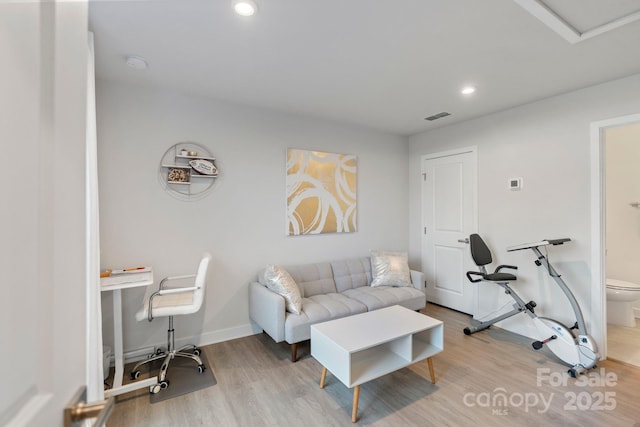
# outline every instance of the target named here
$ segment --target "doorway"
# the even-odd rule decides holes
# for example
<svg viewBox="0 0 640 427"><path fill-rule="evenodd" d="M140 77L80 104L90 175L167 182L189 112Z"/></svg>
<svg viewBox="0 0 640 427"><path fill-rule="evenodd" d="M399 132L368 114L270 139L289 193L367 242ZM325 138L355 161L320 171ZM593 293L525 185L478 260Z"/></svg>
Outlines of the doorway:
<svg viewBox="0 0 640 427"><path fill-rule="evenodd" d="M637 268L637 260L640 250L640 175L638 167L640 163L640 122L606 129L604 134L605 148L605 209L606 213L605 232L605 276L610 285L635 286L640 282L640 272ZM614 295L607 295L607 343L608 357L640 367L640 325L634 318L640 313L640 301L626 302L609 301L612 297L619 300L625 292L620 290ZM631 294L639 295L640 291Z"/></svg>
<svg viewBox="0 0 640 427"><path fill-rule="evenodd" d="M477 310L477 288L466 285L465 272L475 268L469 255L468 236L477 230L477 147L461 149L422 156L422 223L423 227L422 250L422 269L426 276L426 292L428 301L468 314L474 314Z"/></svg>
<svg viewBox="0 0 640 427"><path fill-rule="evenodd" d="M607 271L607 177L606 147L608 130L612 130L640 124L640 113L608 120L592 123L591 128L591 167L592 217L592 276L597 285L592 287L592 311L595 315L600 314L600 322L592 326L593 334L599 344L602 357L621 358L618 354L614 355L611 351L608 340L610 334L614 339L618 331L609 330L607 323L606 285ZM640 350L640 340L636 350ZM629 200L630 204L634 200ZM626 206L631 210L631 206Z"/></svg>

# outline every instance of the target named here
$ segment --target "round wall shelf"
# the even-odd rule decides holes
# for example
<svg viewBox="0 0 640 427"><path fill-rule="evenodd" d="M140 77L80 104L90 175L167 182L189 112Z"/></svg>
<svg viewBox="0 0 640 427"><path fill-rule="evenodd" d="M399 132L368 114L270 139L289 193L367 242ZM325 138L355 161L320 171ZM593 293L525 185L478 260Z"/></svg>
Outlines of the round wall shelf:
<svg viewBox="0 0 640 427"><path fill-rule="evenodd" d="M173 197L182 200L198 200L206 196L214 187L219 180L220 174L215 158L207 148L199 144L191 142L182 142L171 146L163 155L160 162L158 174L159 180L164 190Z"/></svg>

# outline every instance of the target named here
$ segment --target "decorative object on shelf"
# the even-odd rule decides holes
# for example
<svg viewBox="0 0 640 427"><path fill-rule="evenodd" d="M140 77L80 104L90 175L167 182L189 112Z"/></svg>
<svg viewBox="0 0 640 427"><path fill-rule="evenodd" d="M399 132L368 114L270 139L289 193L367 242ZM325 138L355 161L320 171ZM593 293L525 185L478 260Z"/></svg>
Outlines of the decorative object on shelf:
<svg viewBox="0 0 640 427"><path fill-rule="evenodd" d="M190 181L190 170L182 168L170 168L168 174L168 182L179 183L186 183Z"/></svg>
<svg viewBox="0 0 640 427"><path fill-rule="evenodd" d="M356 194L357 158L353 155L311 151L289 148L287 152L287 160L286 167L287 231L288 235L312 234L357 231L357 201Z"/></svg>
<svg viewBox="0 0 640 427"><path fill-rule="evenodd" d="M162 186L169 195L181 200L197 200L206 196L215 185L220 176L218 166L215 164L216 160L207 148L199 144L191 142L183 142L174 145L165 152L161 159L158 177Z"/></svg>
<svg viewBox="0 0 640 427"><path fill-rule="evenodd" d="M197 172L204 175L213 175L217 174L217 169L212 162L205 160L199 159L189 161L189 165Z"/></svg>

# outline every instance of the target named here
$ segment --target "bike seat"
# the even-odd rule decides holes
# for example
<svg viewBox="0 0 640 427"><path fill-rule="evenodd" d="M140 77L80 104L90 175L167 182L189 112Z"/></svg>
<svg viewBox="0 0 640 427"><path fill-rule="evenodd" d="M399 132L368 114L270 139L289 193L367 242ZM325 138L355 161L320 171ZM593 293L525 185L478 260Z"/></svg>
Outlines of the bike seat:
<svg viewBox="0 0 640 427"><path fill-rule="evenodd" d="M496 272L492 273L484 274L483 277L484 280L498 282L510 281L514 281L518 278L514 275L509 273L505 273Z"/></svg>

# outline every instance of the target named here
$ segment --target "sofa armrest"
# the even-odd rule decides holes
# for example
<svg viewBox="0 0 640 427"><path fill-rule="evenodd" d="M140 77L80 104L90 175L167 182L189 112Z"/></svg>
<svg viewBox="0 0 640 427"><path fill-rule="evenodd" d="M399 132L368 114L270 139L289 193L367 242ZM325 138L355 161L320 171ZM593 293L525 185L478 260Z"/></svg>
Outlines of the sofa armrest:
<svg viewBox="0 0 640 427"><path fill-rule="evenodd" d="M282 342L285 338L284 328L285 320L285 299L280 295L270 290L263 285L253 281L249 286L249 314L251 319L273 338L275 342Z"/></svg>
<svg viewBox="0 0 640 427"><path fill-rule="evenodd" d="M425 291L424 273L420 272L421 271L410 270L411 280L414 287L419 290L423 292Z"/></svg>

